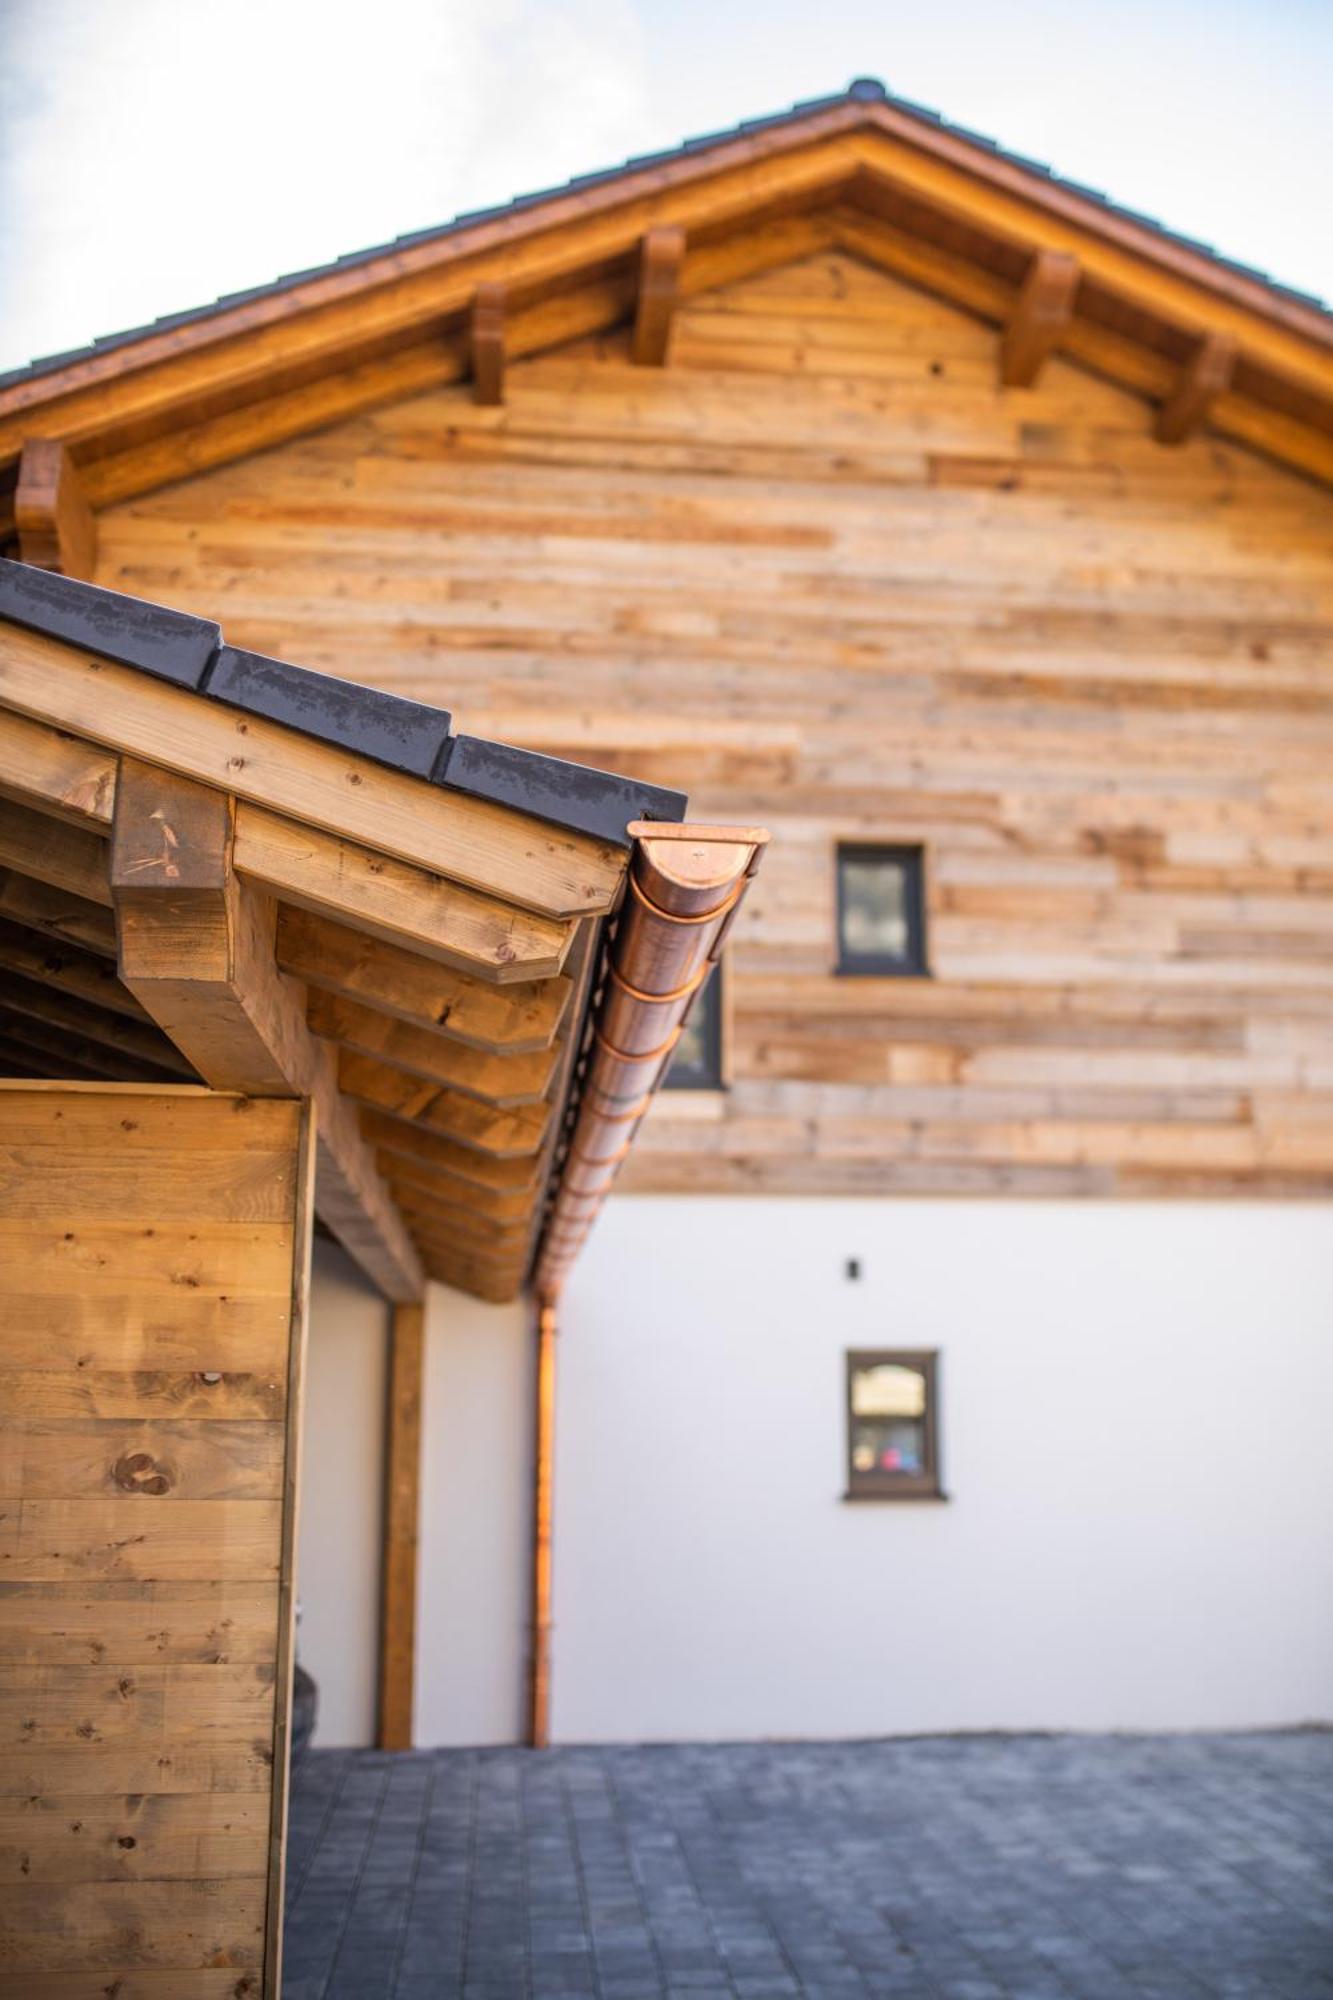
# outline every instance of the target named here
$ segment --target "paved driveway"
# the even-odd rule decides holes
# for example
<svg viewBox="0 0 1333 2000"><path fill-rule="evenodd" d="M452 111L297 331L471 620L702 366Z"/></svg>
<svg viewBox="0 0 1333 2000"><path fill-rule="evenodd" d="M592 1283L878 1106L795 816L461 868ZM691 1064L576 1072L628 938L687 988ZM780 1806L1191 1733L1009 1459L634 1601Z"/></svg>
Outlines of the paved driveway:
<svg viewBox="0 0 1333 2000"><path fill-rule="evenodd" d="M1326 2000L1333 1995L1333 1733L1303 1732L1225 1737L928 1739L874 1743L412 1753L312 1752L294 1788L286 2000L546 2000L589 1995L614 2000L865 2000L865 1996L920 1996L920 2000L1242 2000Z"/></svg>

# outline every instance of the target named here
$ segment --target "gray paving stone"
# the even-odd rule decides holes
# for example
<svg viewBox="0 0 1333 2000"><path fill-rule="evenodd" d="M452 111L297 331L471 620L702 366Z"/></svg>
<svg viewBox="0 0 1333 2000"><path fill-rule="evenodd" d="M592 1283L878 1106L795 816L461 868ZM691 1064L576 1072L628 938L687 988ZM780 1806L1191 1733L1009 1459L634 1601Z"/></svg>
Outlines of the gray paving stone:
<svg viewBox="0 0 1333 2000"><path fill-rule="evenodd" d="M293 1782L284 1988L296 2000L1333 2000L1333 1733L1313 1730L1219 1737L923 1739L852 1744L726 1745L416 1753L310 1752Z"/></svg>

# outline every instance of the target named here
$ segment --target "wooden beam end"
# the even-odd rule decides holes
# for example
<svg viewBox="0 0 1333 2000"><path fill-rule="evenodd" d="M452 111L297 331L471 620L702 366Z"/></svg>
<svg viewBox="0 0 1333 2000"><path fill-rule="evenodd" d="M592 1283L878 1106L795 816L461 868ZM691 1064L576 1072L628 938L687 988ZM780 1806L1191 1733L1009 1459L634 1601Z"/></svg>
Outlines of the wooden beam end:
<svg viewBox="0 0 1333 2000"><path fill-rule="evenodd" d="M1230 389L1238 356L1238 343L1232 335L1214 332L1204 335L1183 369L1176 388L1158 413L1155 429L1156 440L1167 445L1181 444L1204 426L1216 401Z"/></svg>
<svg viewBox="0 0 1333 2000"><path fill-rule="evenodd" d="M641 238L636 313L631 343L631 359L636 365L661 366L666 364L673 318L679 303L686 239L684 230L674 225L656 225Z"/></svg>
<svg viewBox="0 0 1333 2000"><path fill-rule="evenodd" d="M504 403L505 345L505 286L497 282L485 282L477 286L473 299L470 328L470 341L474 398L478 404L497 406Z"/></svg>
<svg viewBox="0 0 1333 2000"><path fill-rule="evenodd" d="M1080 273L1079 260L1067 253L1044 249L1036 251L1001 341L1000 381L1006 387L1033 387L1045 363L1059 343L1072 318Z"/></svg>
<svg viewBox="0 0 1333 2000"><path fill-rule="evenodd" d="M91 579L95 571L97 539L96 521L77 468L68 447L56 439L37 437L26 439L22 449L15 500L15 520L18 532L20 558L26 563L85 581Z"/></svg>

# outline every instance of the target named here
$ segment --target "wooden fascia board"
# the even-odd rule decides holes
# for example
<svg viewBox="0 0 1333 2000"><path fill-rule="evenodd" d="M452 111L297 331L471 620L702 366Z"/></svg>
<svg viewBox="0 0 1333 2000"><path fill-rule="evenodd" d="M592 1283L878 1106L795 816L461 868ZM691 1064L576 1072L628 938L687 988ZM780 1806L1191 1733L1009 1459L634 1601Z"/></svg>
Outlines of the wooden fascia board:
<svg viewBox="0 0 1333 2000"><path fill-rule="evenodd" d="M465 380L470 363L463 334L445 337L430 331L411 346L220 413L183 429L166 431L135 446L87 462L82 469L86 487L95 505L106 506L229 462L361 412ZM633 288L627 260L620 276L579 277L567 288L510 312L506 324L506 355L514 362L623 325L632 306ZM769 220L762 229L700 244L689 259L683 290L689 295L760 272L827 246L829 234L814 212Z"/></svg>
<svg viewBox="0 0 1333 2000"><path fill-rule="evenodd" d="M712 149L620 175L596 187L554 194L552 198L413 245L397 245L364 262L322 271L303 282L103 352L81 356L63 368L13 384L0 394L0 446L6 437L8 419L215 346L280 325L318 310L353 303L407 282L471 267L455 307L461 312L476 282L513 271L505 256L518 244L527 252L548 237L595 229L605 219L626 210L629 219L600 241L615 254L629 254L666 200L790 154L810 151L866 122L863 108L834 107L800 124L738 137ZM586 247L577 260L586 264Z"/></svg>
<svg viewBox="0 0 1333 2000"><path fill-rule="evenodd" d="M1099 237L1144 262L1186 278L1207 291L1329 349L1333 349L1333 319L1314 306L1280 293L1261 281L1225 265L1154 228L1079 195L1056 180L1036 176L1002 155L979 150L947 129L924 126L890 105L870 106L860 125L956 173L963 180L1007 196L1078 228L1081 238Z"/></svg>
<svg viewBox="0 0 1333 2000"><path fill-rule="evenodd" d="M660 222L686 228L692 245L683 290L691 295L707 282L703 253L711 242L781 208L835 201L866 172L1030 254L1044 247L1078 256L1089 278L1192 337L1221 332L1238 339L1247 363L1326 405L1333 403L1333 328L1327 316L1144 226L887 105L841 105L449 233L79 361L0 394L0 456L15 454L40 410L42 431L75 445L92 499L102 505L373 404L463 376L468 366L466 319L478 284L507 280L513 305L505 345L517 357L617 322L633 304L633 260L644 230ZM1221 401L1213 421L1241 440L1323 477L1325 459L1317 430L1250 396ZM153 443L188 428L191 463L159 462ZM569 290L612 271L572 311ZM288 394L305 402L290 413L276 407Z"/></svg>
<svg viewBox="0 0 1333 2000"><path fill-rule="evenodd" d="M599 190L453 235L432 246L298 288L72 364L69 368L0 393L0 458L17 451L41 409L43 430L76 447L79 460L96 456L105 432L129 442L149 436L176 412L211 397L257 395L279 370L296 379L384 343L440 331L444 322L465 324L478 285L503 282L514 308L624 259L627 277L643 234L660 220L707 232L733 228L768 206L826 197L853 174L858 161L842 136L820 145L808 135L783 154L757 158L739 178L715 160L673 183L663 168Z"/></svg>
<svg viewBox="0 0 1333 2000"><path fill-rule="evenodd" d="M36 720L215 786L274 812L556 921L609 908L619 893L627 859L625 851L583 834L571 834L496 804L441 791L422 781L327 746L247 711L234 710L95 655L12 625L0 624L0 703Z"/></svg>
<svg viewBox="0 0 1333 2000"><path fill-rule="evenodd" d="M452 1004L460 997L443 968L497 991L495 1014L510 1022L514 1004L503 997L506 985L530 994L532 983L558 975L579 921L547 919L452 883L444 895L437 876L242 800L236 806L232 856L238 871L284 902L346 927L342 936L363 949L374 938L392 953L384 978L400 978L404 957L412 964L412 992L429 994L433 1005ZM87 831L106 836L114 813L118 763L114 753L0 706L0 829L6 824L5 800L50 816L30 843L30 872L67 892L97 900L102 863L87 846ZM552 1015L552 1030L560 1008L553 1002L540 1011Z"/></svg>
<svg viewBox="0 0 1333 2000"><path fill-rule="evenodd" d="M599 186L568 192L413 245L396 245L365 261L320 272L308 280L105 352L80 357L63 369L22 381L0 394L0 422L68 397L317 311L365 299L421 277L471 266L466 285L513 269L498 262L517 245L527 250L543 238L588 228L603 219L653 206L660 219L683 223L690 194L717 181L752 177L756 168L795 154L821 151L849 134L891 140L900 152L951 170L959 183L997 191L1122 247L1137 259L1190 278L1214 297L1226 299L1325 347L1333 346L1333 331L1326 314L1060 185L1039 179L1003 156L982 151L945 128L925 124L892 106L848 103L722 141L717 146L616 175ZM643 230L632 220L620 233L619 251L628 252ZM496 261L496 271L482 271L473 260Z"/></svg>

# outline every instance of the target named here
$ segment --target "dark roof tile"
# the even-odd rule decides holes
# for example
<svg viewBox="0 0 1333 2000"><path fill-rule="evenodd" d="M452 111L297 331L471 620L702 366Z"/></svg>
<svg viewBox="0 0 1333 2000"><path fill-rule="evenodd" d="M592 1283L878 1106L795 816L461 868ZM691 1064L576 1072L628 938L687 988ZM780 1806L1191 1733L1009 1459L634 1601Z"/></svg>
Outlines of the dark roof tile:
<svg viewBox="0 0 1333 2000"><path fill-rule="evenodd" d="M218 624L21 563L0 559L0 619L97 653L166 681L450 790L485 798L563 827L627 846L627 826L636 819L681 820L687 807L684 793L479 738L453 736L450 712L223 644Z"/></svg>
<svg viewBox="0 0 1333 2000"><path fill-rule="evenodd" d="M683 820L687 803L685 794L625 777L611 777L593 768L479 738L455 736L440 781L452 789L499 801L521 811L566 825L604 839L623 839L623 828L636 819Z"/></svg>
<svg viewBox="0 0 1333 2000"><path fill-rule="evenodd" d="M218 624L6 559L0 562L0 618L83 648L197 691L222 641Z"/></svg>
<svg viewBox="0 0 1333 2000"><path fill-rule="evenodd" d="M215 699L285 725L422 778L431 778L451 731L450 712L236 648L223 645L205 682L206 692Z"/></svg>

